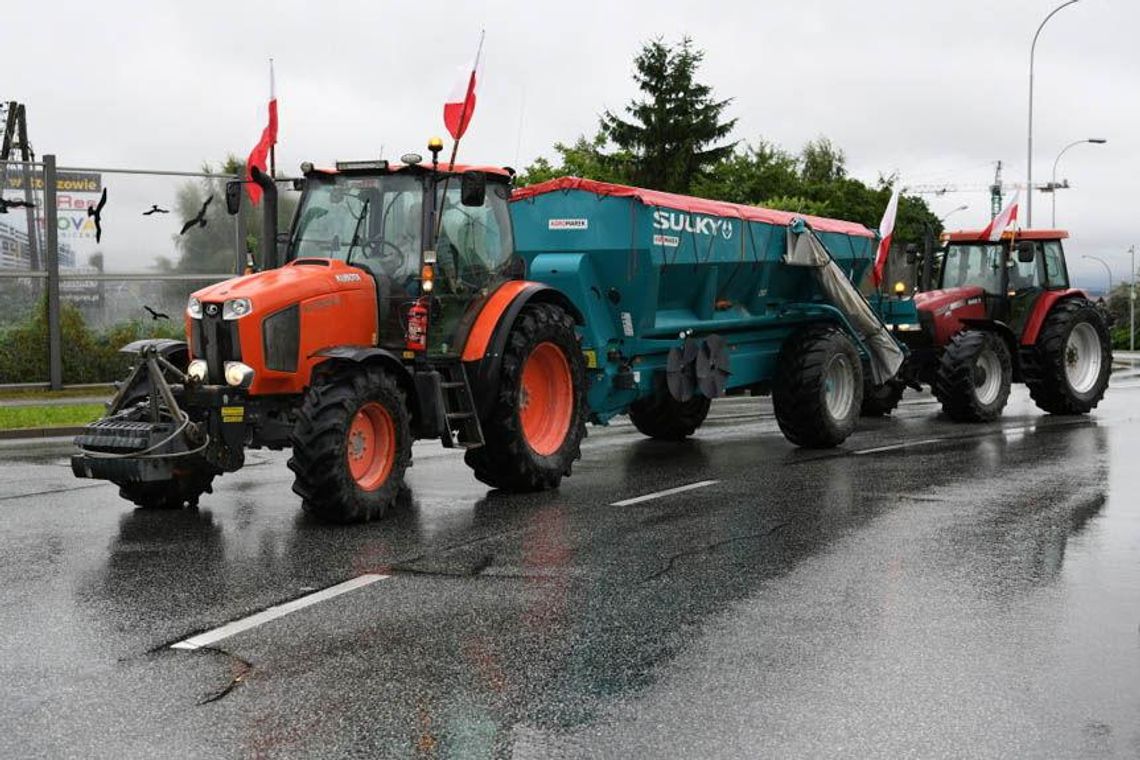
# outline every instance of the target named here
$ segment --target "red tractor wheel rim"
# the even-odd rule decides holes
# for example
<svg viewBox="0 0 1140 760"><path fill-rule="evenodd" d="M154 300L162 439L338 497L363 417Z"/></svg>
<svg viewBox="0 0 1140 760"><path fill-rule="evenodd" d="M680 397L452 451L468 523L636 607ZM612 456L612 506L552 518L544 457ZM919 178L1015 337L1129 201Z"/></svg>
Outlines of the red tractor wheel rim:
<svg viewBox="0 0 1140 760"><path fill-rule="evenodd" d="M347 436L346 455L351 476L358 487L365 491L377 490L387 479L396 460L396 443L395 426L391 415L384 406L376 402L366 402L354 415Z"/></svg>
<svg viewBox="0 0 1140 760"><path fill-rule="evenodd" d="M574 404L574 388L569 363L561 348L550 342L544 342L537 345L525 361L522 370L519 405L519 416L523 434L527 443L535 453L545 456L555 453L562 445L570 427Z"/></svg>

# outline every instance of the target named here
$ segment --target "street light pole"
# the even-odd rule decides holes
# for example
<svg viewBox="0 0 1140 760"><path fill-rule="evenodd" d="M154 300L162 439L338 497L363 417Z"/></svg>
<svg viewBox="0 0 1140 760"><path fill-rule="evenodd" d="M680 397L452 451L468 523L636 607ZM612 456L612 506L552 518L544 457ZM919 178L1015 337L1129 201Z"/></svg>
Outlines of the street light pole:
<svg viewBox="0 0 1140 760"><path fill-rule="evenodd" d="M954 213L964 210L968 209L968 204L964 204L957 207L946 213L946 214L939 218L939 223L943 222L950 216Z"/></svg>
<svg viewBox="0 0 1140 760"><path fill-rule="evenodd" d="M1135 278L1136 274L1135 261L1135 247L1133 244L1129 250L1131 258L1130 269L1129 297L1130 309L1130 351L1135 351L1135 305L1136 297Z"/></svg>
<svg viewBox="0 0 1140 760"><path fill-rule="evenodd" d="M1051 228L1056 228L1056 191L1058 187L1056 179L1056 175L1058 163L1062 155L1071 148L1077 145L1086 143L1095 144L1104 144L1108 141L1104 138L1088 138L1075 141L1065 146L1059 153L1054 161L1050 185L1050 189L1052 196L1052 205Z"/></svg>
<svg viewBox="0 0 1140 760"><path fill-rule="evenodd" d="M1067 0L1048 14L1036 30L1031 46L1029 70L1028 126L1027 153L1027 227L1032 227L1033 187L1032 175L1033 159L1033 103L1035 46L1042 29L1053 16L1063 8L1075 3L1080 0Z"/></svg>
<svg viewBox="0 0 1140 760"><path fill-rule="evenodd" d="M1105 268L1108 279L1108 293L1110 299L1113 289L1112 278L1112 272L1110 267L1106 261L1099 257L1091 255L1082 255L1082 258L1089 259L1099 262Z"/></svg>

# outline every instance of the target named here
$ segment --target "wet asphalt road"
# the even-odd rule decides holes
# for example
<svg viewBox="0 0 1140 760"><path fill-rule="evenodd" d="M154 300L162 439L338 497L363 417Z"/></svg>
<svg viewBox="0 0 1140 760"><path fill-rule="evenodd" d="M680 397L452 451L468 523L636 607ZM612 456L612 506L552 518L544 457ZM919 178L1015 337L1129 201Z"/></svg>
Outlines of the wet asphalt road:
<svg viewBox="0 0 1140 760"><path fill-rule="evenodd" d="M1043 417L1018 387L1001 423L962 427L940 419L930 397L909 393L895 418L869 421L840 450L796 451L778 435L767 400L720 401L695 441L676 446L645 441L627 424L592 429L581 461L559 492L525 496L488 494L452 452L417 444L409 499L383 522L341 529L301 518L282 454L253 453L250 467L222 479L196 512L156 513L132 510L108 485L72 479L62 449L0 449L0 757L1013 757L1139 757L1140 739L1140 375L1121 373L1096 415L1075 419ZM170 649L170 643L369 572L391 576L193 651ZM611 503L710 479L703 487L619 507Z"/></svg>

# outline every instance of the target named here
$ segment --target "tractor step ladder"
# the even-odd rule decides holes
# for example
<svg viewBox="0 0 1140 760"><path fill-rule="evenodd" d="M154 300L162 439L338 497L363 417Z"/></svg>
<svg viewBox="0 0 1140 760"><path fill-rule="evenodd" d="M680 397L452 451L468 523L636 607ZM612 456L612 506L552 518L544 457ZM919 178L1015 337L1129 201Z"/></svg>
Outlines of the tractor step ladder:
<svg viewBox="0 0 1140 760"><path fill-rule="evenodd" d="M441 379L440 385L446 434L441 438L445 448L476 448L484 444L484 439L464 365L458 361L440 367Z"/></svg>

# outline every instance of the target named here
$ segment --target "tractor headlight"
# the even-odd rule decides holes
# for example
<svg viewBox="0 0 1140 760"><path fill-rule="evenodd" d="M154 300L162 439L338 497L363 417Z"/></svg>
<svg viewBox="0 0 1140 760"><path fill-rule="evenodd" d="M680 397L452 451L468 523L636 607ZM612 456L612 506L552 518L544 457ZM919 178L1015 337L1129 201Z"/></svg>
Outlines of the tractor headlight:
<svg viewBox="0 0 1140 760"><path fill-rule="evenodd" d="M252 305L250 299L246 298L238 298L225 301L223 305L222 314L223 320L236 320L248 315L252 312Z"/></svg>
<svg viewBox="0 0 1140 760"><path fill-rule="evenodd" d="M251 384L254 376L254 370L247 365L241 362L230 361L224 363L224 375L226 383L231 386L246 388Z"/></svg>
<svg viewBox="0 0 1140 760"><path fill-rule="evenodd" d="M194 319L202 319L202 304L199 299L191 296L188 301L186 309L188 316Z"/></svg>
<svg viewBox="0 0 1140 760"><path fill-rule="evenodd" d="M207 362L202 359L194 359L189 364L186 371L187 376L191 379L197 382L204 382L207 376L208 370Z"/></svg>
<svg viewBox="0 0 1140 760"><path fill-rule="evenodd" d="M895 328L899 331L918 331L922 329L921 325L918 323L906 323L902 324L898 324Z"/></svg>

